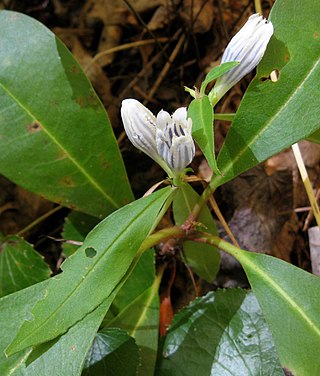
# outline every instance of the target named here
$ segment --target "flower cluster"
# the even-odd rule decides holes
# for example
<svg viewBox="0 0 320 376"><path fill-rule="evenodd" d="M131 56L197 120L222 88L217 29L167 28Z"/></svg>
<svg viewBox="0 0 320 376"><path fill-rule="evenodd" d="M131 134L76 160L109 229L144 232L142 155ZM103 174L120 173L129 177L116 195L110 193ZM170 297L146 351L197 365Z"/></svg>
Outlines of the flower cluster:
<svg viewBox="0 0 320 376"><path fill-rule="evenodd" d="M195 146L191 135L192 127L192 122L191 118L187 118L187 111L185 107L180 108L175 111L171 117L168 112L161 110L156 117L144 106L136 100L132 99L127 99L122 102L121 114L125 130L132 144L152 158L167 172L170 177L174 177L181 173L184 169L193 159L195 152Z"/></svg>

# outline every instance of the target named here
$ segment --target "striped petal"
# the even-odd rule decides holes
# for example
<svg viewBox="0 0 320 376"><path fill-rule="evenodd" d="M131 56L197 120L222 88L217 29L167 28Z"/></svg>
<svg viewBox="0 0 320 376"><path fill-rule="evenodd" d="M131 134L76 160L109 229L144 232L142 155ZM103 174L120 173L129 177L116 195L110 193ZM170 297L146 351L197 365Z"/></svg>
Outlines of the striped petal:
<svg viewBox="0 0 320 376"><path fill-rule="evenodd" d="M162 157L172 170L178 173L182 172L185 167L192 161L195 153L195 146L191 135L192 127L192 122L191 118L187 118L187 109L184 107L175 111L172 117L165 111L160 111L157 117L156 144L159 155Z"/></svg>
<svg viewBox="0 0 320 376"><path fill-rule="evenodd" d="M257 14L255 14L250 17L246 23L232 39L228 45L222 57L221 63L234 61L238 61L239 65L217 79L216 83L213 89L214 103L217 103L222 96L241 79L258 65L264 54L268 43L273 33L273 24Z"/></svg>
<svg viewBox="0 0 320 376"><path fill-rule="evenodd" d="M134 146L139 149L145 153L153 159L158 158L157 150L155 141L156 129L156 119L150 110L149 110L138 101L134 99L126 99L122 101L121 114L122 119L126 133L129 139Z"/></svg>
<svg viewBox="0 0 320 376"><path fill-rule="evenodd" d="M152 112L138 101L134 99L126 99L122 101L121 114L122 119L126 133L129 139L134 146L145 153L161 166L166 171L169 176L171 176L171 171L158 153L156 143L156 119Z"/></svg>

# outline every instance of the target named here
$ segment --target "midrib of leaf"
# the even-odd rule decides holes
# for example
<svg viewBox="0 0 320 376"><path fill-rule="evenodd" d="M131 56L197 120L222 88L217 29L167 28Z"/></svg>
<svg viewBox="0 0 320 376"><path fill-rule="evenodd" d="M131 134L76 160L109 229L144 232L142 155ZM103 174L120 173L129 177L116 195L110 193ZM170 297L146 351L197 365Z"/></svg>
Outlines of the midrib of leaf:
<svg viewBox="0 0 320 376"><path fill-rule="evenodd" d="M10 265L9 254L7 253L10 253L6 251L4 254L7 266L7 270L10 276L12 283L13 281L14 286L19 287L18 283L16 282Z"/></svg>
<svg viewBox="0 0 320 376"><path fill-rule="evenodd" d="M104 256L107 252L115 243L119 241L122 236L133 223L140 218L140 217L148 208L148 207L154 203L153 200L149 205L139 212L119 234L110 244L106 250L105 249L103 253L100 258L98 258L96 262L89 268L87 270L82 276L80 281L74 288L65 298L45 320L40 324L29 334L25 336L23 340L25 342L29 338L34 335L34 333L40 331L44 324L45 324L60 310L62 309L67 302L75 293L81 285L85 279L95 266L102 260ZM46 295L42 302L46 299L47 295ZM45 290L48 291L48 289Z"/></svg>
<svg viewBox="0 0 320 376"><path fill-rule="evenodd" d="M227 336L229 340L233 345L239 357L242 361L244 365L247 369L249 373L249 375L247 376L254 376L251 371L250 367L247 362L245 357L242 353L237 344L235 339L233 338L232 337L228 330L218 321L220 320L210 320L213 321L216 326ZM221 365L222 364L215 359L213 360L215 361ZM230 330L230 326L229 324L229 328ZM229 373L231 374L230 370Z"/></svg>
<svg viewBox="0 0 320 376"><path fill-rule="evenodd" d="M207 136L209 146L210 156L211 161L213 164L215 163L213 154L213 150L212 135L208 133L211 133L209 132L208 132L206 127L204 127L205 132ZM200 114L202 120L202 124L206 124L203 107L202 103L201 105L201 109Z"/></svg>
<svg viewBox="0 0 320 376"><path fill-rule="evenodd" d="M318 58L312 68L309 72L303 79L300 84L292 93L279 109L274 115L274 116L270 118L260 130L260 131L253 136L250 141L246 143L246 145L228 164L222 169L223 175L227 175L230 170L231 170L233 166L245 153L255 142L261 135L277 117L279 117L282 112L289 103L294 99L298 92L302 89L303 85L313 73L317 67L320 61ZM223 182L223 176L218 176L218 180L222 179Z"/></svg>
<svg viewBox="0 0 320 376"><path fill-rule="evenodd" d="M151 303L155 296L158 291L161 280L162 275L158 275L154 281L154 282L150 289L151 289L151 293L149 296L148 300L145 302L143 311L142 312L136 324L133 328L131 332L129 335L134 338L134 336L140 325L144 320L147 314L147 312Z"/></svg>
<svg viewBox="0 0 320 376"><path fill-rule="evenodd" d="M67 157L70 160L89 182L106 200L110 202L115 209L119 208L119 206L105 191L97 182L78 162L49 131L44 125L43 123L38 120L36 116L34 116L16 96L14 96L0 81L0 86L13 100L15 102L33 119L42 126L40 127L53 142L55 144L60 148Z"/></svg>
<svg viewBox="0 0 320 376"><path fill-rule="evenodd" d="M15 256L14 251L10 252L9 250L8 255L8 259L12 258L11 259L17 269L21 274L27 281L30 277L31 280L34 280L35 276L28 276L24 270L23 271L23 267L27 267L28 266L27 264L23 262L19 263L19 262ZM30 253L27 257L28 260L30 260ZM33 271L37 271L34 269L34 265L33 267ZM35 262L37 262L36 260Z"/></svg>
<svg viewBox="0 0 320 376"><path fill-rule="evenodd" d="M184 188L183 186L182 188L182 192L185 203L189 213L187 214L190 214L192 210L192 208L188 200L188 197L187 192Z"/></svg>
<svg viewBox="0 0 320 376"><path fill-rule="evenodd" d="M320 330L317 326L305 313L300 307L298 303L297 303L269 276L256 264L250 260L245 256L237 252L237 255L234 255L242 265L245 265L256 272L262 280L264 280L267 285L274 289L276 293L277 293L293 308L295 312L297 312L315 334L320 338Z"/></svg>

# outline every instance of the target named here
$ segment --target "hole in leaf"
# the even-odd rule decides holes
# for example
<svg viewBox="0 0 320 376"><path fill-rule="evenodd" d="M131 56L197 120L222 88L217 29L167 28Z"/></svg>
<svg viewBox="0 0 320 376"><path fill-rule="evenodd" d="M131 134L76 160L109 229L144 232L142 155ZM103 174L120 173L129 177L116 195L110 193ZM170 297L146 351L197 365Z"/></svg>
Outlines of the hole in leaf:
<svg viewBox="0 0 320 376"><path fill-rule="evenodd" d="M280 75L280 71L277 69L276 69L272 71L268 77L265 76L260 78L260 81L263 82L271 80L273 82L279 81L278 80Z"/></svg>
<svg viewBox="0 0 320 376"><path fill-rule="evenodd" d="M27 129L28 127L28 132L31 134L35 133L41 130L42 129L40 124L36 121L35 121L30 124L28 124Z"/></svg>
<svg viewBox="0 0 320 376"><path fill-rule="evenodd" d="M91 258L96 257L94 256L98 253L97 252L94 248L90 247L89 247L85 249L85 253L87 257Z"/></svg>
<svg viewBox="0 0 320 376"><path fill-rule="evenodd" d="M280 71L277 69L273 70L270 74L270 79L273 83L274 82L278 81L280 75Z"/></svg>

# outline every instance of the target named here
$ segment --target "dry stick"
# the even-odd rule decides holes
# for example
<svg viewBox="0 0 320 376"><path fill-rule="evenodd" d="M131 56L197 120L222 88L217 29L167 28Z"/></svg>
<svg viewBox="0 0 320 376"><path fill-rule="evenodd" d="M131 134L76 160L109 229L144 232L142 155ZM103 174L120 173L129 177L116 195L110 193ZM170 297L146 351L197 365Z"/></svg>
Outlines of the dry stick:
<svg viewBox="0 0 320 376"><path fill-rule="evenodd" d="M297 143L291 146L296 160L299 171L309 199L317 224L320 228L320 214L319 207L317 203L317 201L314 195L310 180L307 173L302 157L299 146Z"/></svg>
<svg viewBox="0 0 320 376"><path fill-rule="evenodd" d="M240 248L240 245L239 244L232 233L231 230L228 225L222 214L218 205L213 195L213 191L212 194L209 196L208 200L211 206L218 218L223 227L233 243L233 244L239 248ZM205 187L205 185L203 182L203 187Z"/></svg>
<svg viewBox="0 0 320 376"><path fill-rule="evenodd" d="M116 52L128 49L147 45L151 44L155 44L155 43L159 42L163 43L168 41L170 39L167 37L162 37L164 38L159 38L158 37L157 42L153 39L150 39L144 40L128 43L121 45L102 51L95 55L91 61L90 62L84 69L86 73L91 66L93 64L103 56Z"/></svg>
<svg viewBox="0 0 320 376"><path fill-rule="evenodd" d="M171 65L179 52L183 44L185 39L185 35L183 33L180 38L170 57L169 56L169 61L166 63L161 72L150 91L148 95L148 100L146 99L143 104L145 105L150 101L152 100L153 96L157 90L161 83L164 78L168 72L168 69L169 71Z"/></svg>
<svg viewBox="0 0 320 376"><path fill-rule="evenodd" d="M223 6L222 8L221 0L218 0L218 5L219 17L220 15L222 29L224 36L227 40L228 42L231 39L228 32L228 29L227 29L224 17Z"/></svg>
<svg viewBox="0 0 320 376"><path fill-rule="evenodd" d="M131 1L125 0L123 0L129 9L132 13L137 19L145 29L151 36L160 49L162 50L163 54L168 61L169 59L164 48L162 46L160 42L159 44L159 39L156 35L148 26L140 15L135 9L130 2Z"/></svg>
<svg viewBox="0 0 320 376"><path fill-rule="evenodd" d="M219 208L215 199L212 194L211 196L210 194L209 201L209 202L222 225L233 243L233 244L239 248L240 248L240 245L239 244L232 233Z"/></svg>
<svg viewBox="0 0 320 376"><path fill-rule="evenodd" d="M146 75L146 73L159 58L162 54L162 51L161 51L155 55L143 68L135 77L125 88L119 95L119 99L124 98L124 97L128 91L135 87L137 83L142 77Z"/></svg>
<svg viewBox="0 0 320 376"><path fill-rule="evenodd" d="M127 86L119 95L119 97L120 99L124 97L128 91L134 87L136 85L140 78L141 78L146 75L146 73L152 66L156 61L158 61L160 56L163 55L163 50L166 50L168 47L168 43L164 48L151 59L136 76ZM172 36L174 37L170 39L175 39L175 36ZM176 35L178 34L177 32Z"/></svg>
<svg viewBox="0 0 320 376"><path fill-rule="evenodd" d="M59 205L41 216L31 223L21 230L15 235L20 236L24 233L28 231L35 226L47 218L63 208L63 206Z"/></svg>
<svg viewBox="0 0 320 376"><path fill-rule="evenodd" d="M195 293L195 295L198 299L199 295L199 290L196 283L193 273L191 269L188 265L186 261L184 261L183 253L182 250L179 250L180 256L183 261L183 264L187 270L193 286Z"/></svg>
<svg viewBox="0 0 320 376"><path fill-rule="evenodd" d="M310 227L310 223L313 218L314 217L312 208L310 207L308 207L307 210L308 210L308 214L306 219L305 220L304 225L302 231L308 231L306 230ZM320 190L317 190L315 197L316 198L316 202L318 202L320 197ZM296 209L295 211L297 212L298 210Z"/></svg>
<svg viewBox="0 0 320 376"><path fill-rule="evenodd" d="M254 0L255 8L256 13L260 13L258 14L262 15L262 10L261 1L259 0Z"/></svg>
<svg viewBox="0 0 320 376"><path fill-rule="evenodd" d="M6 211L8 210L15 209L16 209L16 205L12 202L8 202L6 203L2 206L0 208L0 214L1 214Z"/></svg>
<svg viewBox="0 0 320 376"><path fill-rule="evenodd" d="M159 60L159 58L163 53L162 49L161 51L154 56L135 77L118 96L120 99L125 97L126 93L133 88L137 91L137 87L136 85L139 80L144 76L145 76L147 71L151 68L154 63ZM120 135L117 140L118 146L122 142L126 135L125 131L122 131ZM172 39L175 39L179 32L174 35ZM164 47L164 50L166 50L168 46L168 45Z"/></svg>

